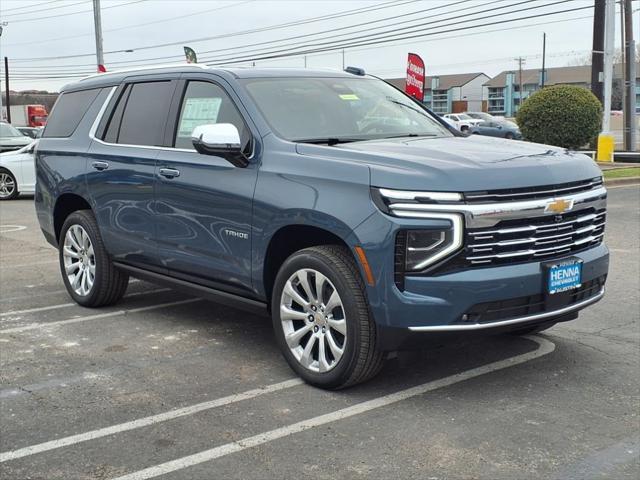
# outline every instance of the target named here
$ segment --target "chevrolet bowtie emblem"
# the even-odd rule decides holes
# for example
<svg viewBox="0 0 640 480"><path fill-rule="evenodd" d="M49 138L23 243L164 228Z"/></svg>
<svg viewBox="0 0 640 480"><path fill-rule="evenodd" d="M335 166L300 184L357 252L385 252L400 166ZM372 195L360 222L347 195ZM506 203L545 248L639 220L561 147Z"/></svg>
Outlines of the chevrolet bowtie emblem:
<svg viewBox="0 0 640 480"><path fill-rule="evenodd" d="M570 210L573 208L573 199L558 199L548 203L545 208L545 213L561 214Z"/></svg>

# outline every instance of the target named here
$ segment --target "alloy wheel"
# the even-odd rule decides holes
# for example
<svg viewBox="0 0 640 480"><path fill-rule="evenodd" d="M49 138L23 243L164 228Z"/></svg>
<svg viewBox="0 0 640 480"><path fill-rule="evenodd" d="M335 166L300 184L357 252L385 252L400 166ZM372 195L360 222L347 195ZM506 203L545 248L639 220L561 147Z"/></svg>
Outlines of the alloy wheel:
<svg viewBox="0 0 640 480"><path fill-rule="evenodd" d="M0 175L0 198L7 198L11 197L14 193L16 188L14 179L7 173L2 172Z"/></svg>
<svg viewBox="0 0 640 480"><path fill-rule="evenodd" d="M72 289L78 296L85 296L89 295L94 285L96 269L95 256L94 249L89 236L85 229L79 225L72 225L67 231L65 236L63 248L63 261L66 275Z"/></svg>
<svg viewBox="0 0 640 480"><path fill-rule="evenodd" d="M347 337L347 321L342 301L336 288L326 276L316 270L310 269L302 269L295 272L286 282L281 296L280 307L280 317L286 342L291 352L298 362L310 371L322 373L330 371L337 365L344 353Z"/></svg>

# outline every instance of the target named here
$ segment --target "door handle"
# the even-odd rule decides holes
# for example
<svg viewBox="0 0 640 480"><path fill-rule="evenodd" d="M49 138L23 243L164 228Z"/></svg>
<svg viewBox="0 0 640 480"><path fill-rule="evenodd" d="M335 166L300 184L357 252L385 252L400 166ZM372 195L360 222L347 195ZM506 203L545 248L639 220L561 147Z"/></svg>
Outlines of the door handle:
<svg viewBox="0 0 640 480"><path fill-rule="evenodd" d="M180 175L180 171L176 169L170 168L160 168L159 170L159 174L164 177L169 179L179 177Z"/></svg>
<svg viewBox="0 0 640 480"><path fill-rule="evenodd" d="M108 162L100 161L96 161L92 163L92 167L97 170L100 171L102 171L108 169L109 165L109 163Z"/></svg>

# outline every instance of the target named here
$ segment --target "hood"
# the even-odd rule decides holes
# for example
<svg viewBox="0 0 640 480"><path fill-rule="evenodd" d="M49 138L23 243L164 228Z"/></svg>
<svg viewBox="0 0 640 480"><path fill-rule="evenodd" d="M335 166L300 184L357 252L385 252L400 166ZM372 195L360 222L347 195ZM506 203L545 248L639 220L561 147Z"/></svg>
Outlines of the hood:
<svg viewBox="0 0 640 480"><path fill-rule="evenodd" d="M602 175L601 171L592 159L585 155L546 145L473 135L467 137L411 138L357 142L337 145L332 147L304 144L297 144L297 150L299 154L324 156L366 163L370 168L372 186L410 190L459 191L489 190L559 184L588 179Z"/></svg>

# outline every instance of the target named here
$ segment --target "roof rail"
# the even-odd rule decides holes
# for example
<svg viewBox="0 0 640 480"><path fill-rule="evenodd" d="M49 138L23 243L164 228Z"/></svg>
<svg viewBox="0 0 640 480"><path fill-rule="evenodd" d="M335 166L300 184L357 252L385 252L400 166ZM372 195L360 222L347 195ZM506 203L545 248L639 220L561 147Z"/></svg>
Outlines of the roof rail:
<svg viewBox="0 0 640 480"><path fill-rule="evenodd" d="M180 62L175 63L167 64L161 64L138 67L134 67L106 72L102 73L96 73L83 78L79 81L82 81L93 78L100 77L117 74L140 71L154 70L159 68L182 67L193 67L203 69L207 69L212 68L203 64Z"/></svg>

